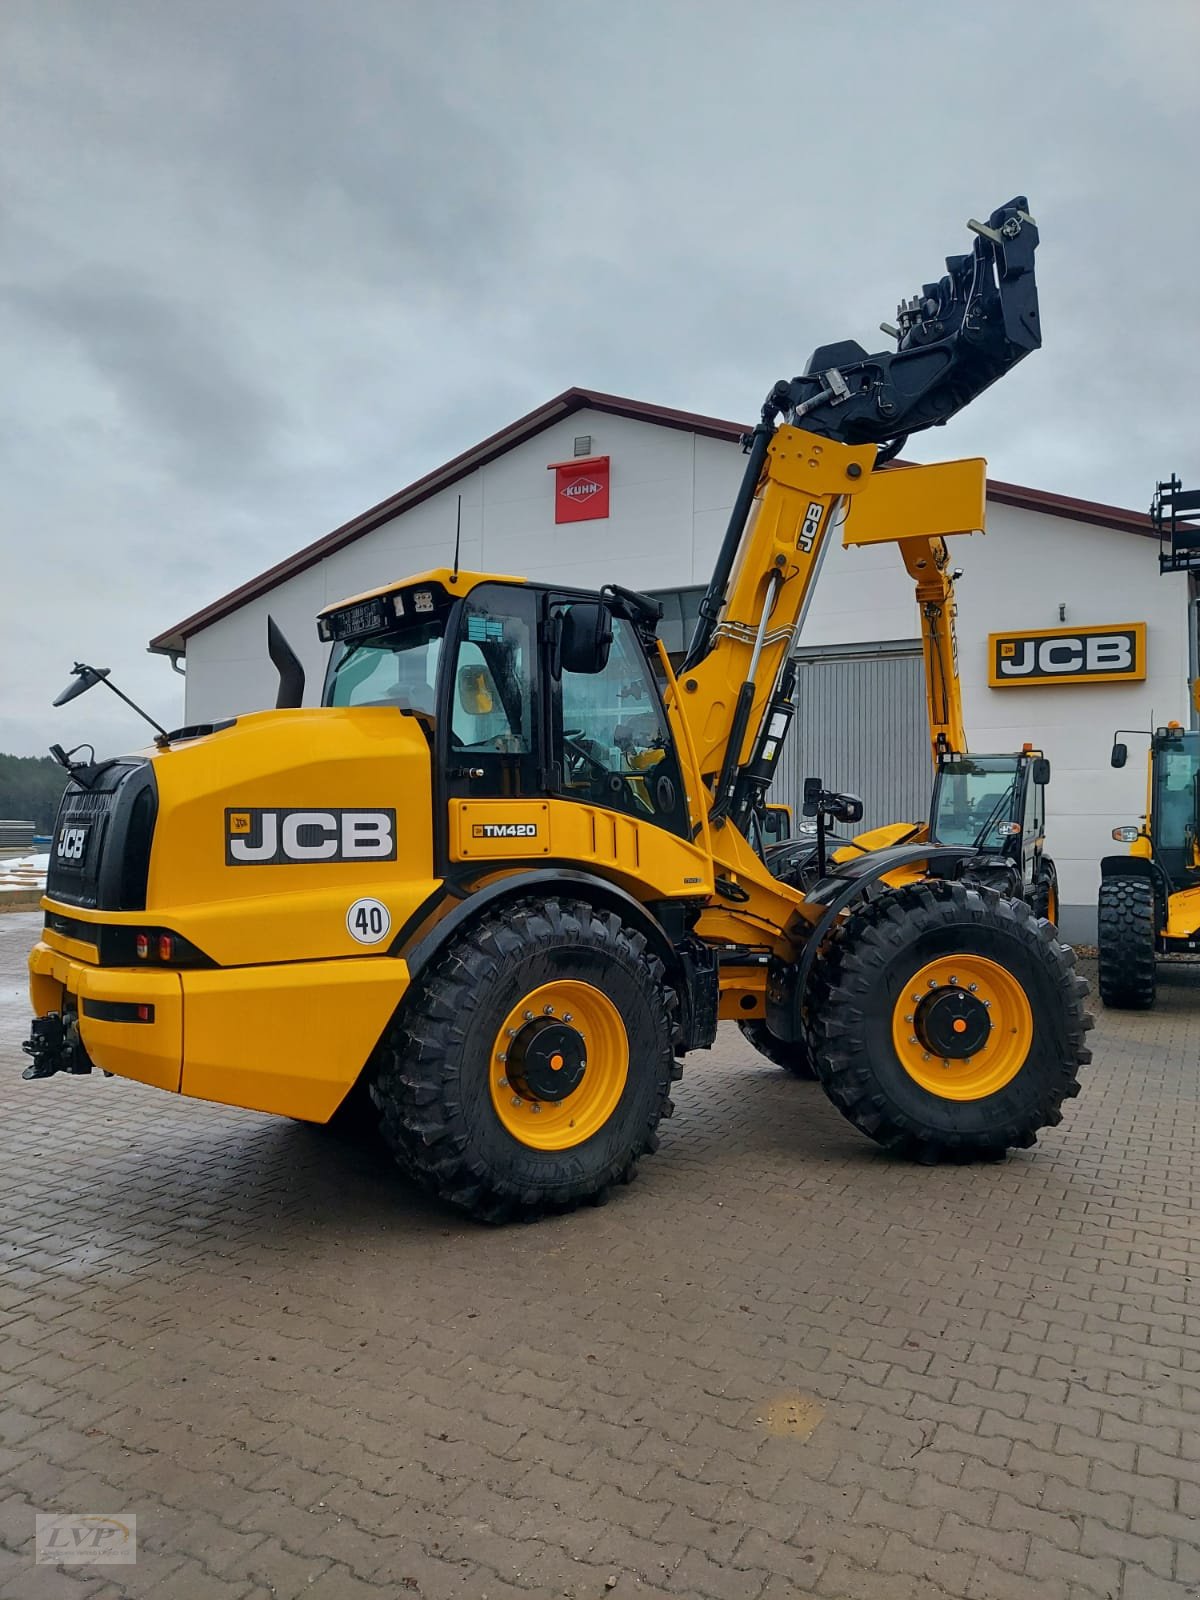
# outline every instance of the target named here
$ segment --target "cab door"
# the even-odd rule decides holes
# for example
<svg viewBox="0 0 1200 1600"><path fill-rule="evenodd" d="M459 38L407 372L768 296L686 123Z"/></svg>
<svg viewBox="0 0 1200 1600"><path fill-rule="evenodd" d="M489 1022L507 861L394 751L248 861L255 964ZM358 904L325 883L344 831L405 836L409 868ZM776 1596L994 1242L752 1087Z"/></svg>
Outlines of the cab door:
<svg viewBox="0 0 1200 1600"><path fill-rule="evenodd" d="M690 840L691 830L677 755L656 679L634 624L622 615L611 616L612 639L605 665L598 672L572 672L551 660L548 700L550 714L549 777L552 791L563 798L597 806ZM570 598L550 596L550 637L554 635L555 617L571 605Z"/></svg>

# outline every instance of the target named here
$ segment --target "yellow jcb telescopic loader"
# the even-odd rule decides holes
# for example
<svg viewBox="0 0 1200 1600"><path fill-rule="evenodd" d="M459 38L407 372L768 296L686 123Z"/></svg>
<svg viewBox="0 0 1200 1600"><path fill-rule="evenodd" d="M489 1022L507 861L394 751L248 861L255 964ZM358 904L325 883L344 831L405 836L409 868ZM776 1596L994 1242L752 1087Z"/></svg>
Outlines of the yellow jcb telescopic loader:
<svg viewBox="0 0 1200 1600"><path fill-rule="evenodd" d="M1089 1021L1071 955L1024 907L941 878L892 891L880 879L914 854L904 846L837 867L805 893L774 877L750 841L793 709L780 683L831 531L853 506L874 525L961 526L962 500L980 493L974 465L872 472L904 432L944 422L1040 342L1033 268L1037 231L1021 197L977 225L973 253L951 258L892 352L871 356L851 341L817 350L802 377L778 383L767 398L689 652L677 677L656 635L658 604L615 584L595 593L446 568L390 584L322 612L319 632L333 646L321 707L301 710L302 673L276 633L281 708L158 737L154 751L110 761L75 761L56 827L41 940L32 952L31 1078L97 1067L188 1095L324 1122L354 1095L368 1101L399 1164L447 1201L484 1220L527 1217L599 1199L654 1148L682 1055L712 1045L719 1018L764 1017L781 1039L808 1031L821 1084L846 1117L880 1144L925 1158L988 1156L1031 1143L1077 1089ZM920 845L919 859L952 872L963 847ZM854 810L842 796L820 795L823 817ZM80 666L70 695L101 680L99 670Z"/></svg>
<svg viewBox="0 0 1200 1600"><path fill-rule="evenodd" d="M1196 955L1200 950L1200 734L1173 720L1152 730L1117 730L1117 734L1136 732L1148 738L1146 811L1139 823L1114 827L1111 837L1130 846L1128 854L1103 857L1098 905L1099 991L1106 1006L1146 1010L1155 1003L1158 955ZM1150 517L1160 536L1160 571L1200 571L1200 491L1187 491L1175 476L1157 484ZM1114 736L1110 765L1124 768L1128 755L1128 745ZM1197 681L1192 683L1193 704L1200 704Z"/></svg>

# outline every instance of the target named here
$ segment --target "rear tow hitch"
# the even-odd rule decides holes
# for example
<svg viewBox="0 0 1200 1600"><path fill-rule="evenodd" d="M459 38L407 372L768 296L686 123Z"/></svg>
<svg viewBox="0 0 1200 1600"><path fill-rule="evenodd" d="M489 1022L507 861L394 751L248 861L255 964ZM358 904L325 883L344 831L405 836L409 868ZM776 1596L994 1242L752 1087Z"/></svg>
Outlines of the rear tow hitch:
<svg viewBox="0 0 1200 1600"><path fill-rule="evenodd" d="M82 1045L75 1016L64 1017L61 1013L51 1013L33 1020L29 1038L22 1043L22 1050L33 1059L21 1074L24 1081L48 1078L61 1071L77 1075L90 1074L93 1066Z"/></svg>

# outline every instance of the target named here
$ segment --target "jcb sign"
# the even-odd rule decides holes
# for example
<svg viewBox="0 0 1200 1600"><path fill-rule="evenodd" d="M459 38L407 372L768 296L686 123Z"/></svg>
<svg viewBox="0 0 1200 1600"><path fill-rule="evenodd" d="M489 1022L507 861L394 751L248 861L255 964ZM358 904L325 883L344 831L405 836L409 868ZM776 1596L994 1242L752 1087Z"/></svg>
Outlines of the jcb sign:
<svg viewBox="0 0 1200 1600"><path fill-rule="evenodd" d="M989 635L989 682L992 687L1038 686L1096 682L1137 681L1146 678L1146 625L1142 623L1026 631Z"/></svg>

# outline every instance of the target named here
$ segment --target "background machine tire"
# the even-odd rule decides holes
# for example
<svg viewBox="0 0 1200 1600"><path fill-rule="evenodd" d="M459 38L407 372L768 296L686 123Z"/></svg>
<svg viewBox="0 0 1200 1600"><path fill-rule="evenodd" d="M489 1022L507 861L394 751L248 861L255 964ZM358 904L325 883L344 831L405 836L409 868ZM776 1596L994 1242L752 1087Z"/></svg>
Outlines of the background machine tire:
<svg viewBox="0 0 1200 1600"><path fill-rule="evenodd" d="M1153 1005L1156 994L1156 902L1153 883L1148 878L1115 876L1104 879L1101 884L1098 903L1098 971L1100 996L1106 1006L1124 1009L1148 1009Z"/></svg>
<svg viewBox="0 0 1200 1600"><path fill-rule="evenodd" d="M614 914L575 900L551 899L494 910L451 942L409 995L376 1055L371 1085L383 1137L400 1165L437 1196L482 1221L501 1222L572 1210L584 1201L601 1202L613 1183L631 1180L639 1157L657 1149L657 1125L672 1109L669 1086L680 1074L673 1051L675 996L646 940Z"/></svg>
<svg viewBox="0 0 1200 1600"><path fill-rule="evenodd" d="M1042 857L1034 884L1031 904L1035 916L1046 919L1057 926L1059 919L1059 893L1056 869L1052 861Z"/></svg>
<svg viewBox="0 0 1200 1600"><path fill-rule="evenodd" d="M813 1080L817 1077L807 1040L787 1041L772 1033L763 1019L741 1020L738 1025L742 1034L762 1056L798 1079Z"/></svg>
<svg viewBox="0 0 1200 1600"><path fill-rule="evenodd" d="M1001 1156L1008 1148L1032 1146L1040 1129L1061 1122L1061 1103L1079 1092L1077 1073L1092 1057L1083 1040L1093 1021L1082 1006L1088 983L1074 974L1074 952L1059 943L1050 924L1036 920L1027 905L957 883L928 881L881 896L852 915L818 962L823 1001L812 1012L812 1046L818 1076L834 1104L854 1125L884 1147L930 1161Z"/></svg>

